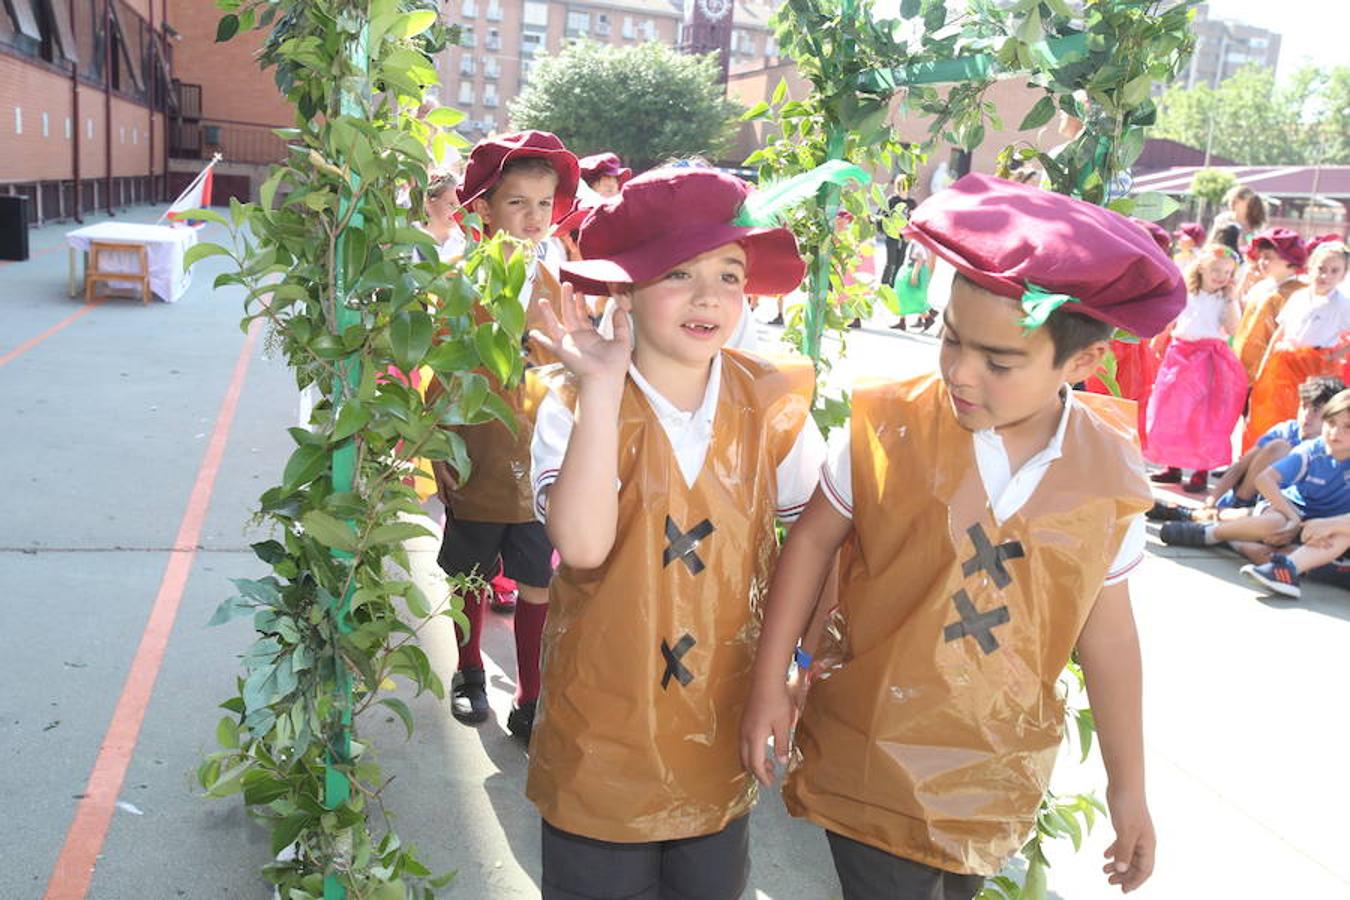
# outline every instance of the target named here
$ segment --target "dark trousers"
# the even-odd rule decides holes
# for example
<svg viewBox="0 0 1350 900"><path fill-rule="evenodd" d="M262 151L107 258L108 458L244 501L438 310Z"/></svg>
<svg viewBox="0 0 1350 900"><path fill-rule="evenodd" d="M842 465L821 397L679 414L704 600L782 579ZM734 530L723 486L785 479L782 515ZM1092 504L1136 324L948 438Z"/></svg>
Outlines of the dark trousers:
<svg viewBox="0 0 1350 900"><path fill-rule="evenodd" d="M887 237L884 241L886 257L881 277L880 284L892 286L903 262L905 242Z"/></svg>
<svg viewBox="0 0 1350 900"><path fill-rule="evenodd" d="M615 843L588 838L559 830L545 821L542 825L542 900L737 900L746 888L749 872L748 841L748 816L742 816L714 834L685 839L639 843Z"/></svg>
<svg viewBox="0 0 1350 900"><path fill-rule="evenodd" d="M984 876L966 875L949 872L899 857L828 830L828 840L845 900L970 900L983 888Z"/></svg>

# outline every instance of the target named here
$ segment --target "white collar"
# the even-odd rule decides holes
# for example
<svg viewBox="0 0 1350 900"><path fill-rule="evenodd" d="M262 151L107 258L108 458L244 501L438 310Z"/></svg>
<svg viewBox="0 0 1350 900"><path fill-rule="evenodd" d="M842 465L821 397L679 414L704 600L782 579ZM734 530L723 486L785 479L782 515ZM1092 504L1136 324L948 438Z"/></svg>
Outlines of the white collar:
<svg viewBox="0 0 1350 900"><path fill-rule="evenodd" d="M691 412L681 410L673 404L646 380L634 364L630 363L628 374L642 392L659 419L683 426L692 425L706 429L710 434L715 415L719 396L722 362L722 355L720 351L713 359L704 396L699 408Z"/></svg>
<svg viewBox="0 0 1350 900"><path fill-rule="evenodd" d="M1077 402L1068 384L1061 386L1060 395L1062 403L1062 410L1055 432L1045 447L1028 460L1028 464L1035 462L1048 463L1061 457L1064 437L1072 410ZM1000 451L1004 450L1003 440L995 429L982 429L974 432L974 439L997 447Z"/></svg>

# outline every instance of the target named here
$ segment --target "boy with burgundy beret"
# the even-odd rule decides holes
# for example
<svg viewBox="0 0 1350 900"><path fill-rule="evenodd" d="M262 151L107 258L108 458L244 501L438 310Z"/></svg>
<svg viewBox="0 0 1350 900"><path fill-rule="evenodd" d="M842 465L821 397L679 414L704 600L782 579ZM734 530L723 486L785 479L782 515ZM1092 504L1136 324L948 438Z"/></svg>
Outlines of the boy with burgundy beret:
<svg viewBox="0 0 1350 900"><path fill-rule="evenodd" d="M611 151L580 158L579 163L581 177L590 188L602 197L615 196L633 176L632 170L624 166L619 156Z"/></svg>
<svg viewBox="0 0 1350 900"><path fill-rule="evenodd" d="M449 575L476 573L490 578L500 565L504 577L515 581L522 601L516 608L514 629L517 655L517 690L507 724L510 731L528 742L539 685L539 649L547 608L548 586L552 573L552 548L541 525L534 518L528 476L534 410L542 389L529 369L522 384L502 393L515 415L515 433L499 422L457 427L473 469L462 485L442 462L434 466L438 489L448 514L438 563ZM520 297L528 326L539 322L539 300L561 295L556 275L561 259L548 237L549 228L570 210L579 178L577 160L553 133L526 131L481 141L473 148L457 195L462 208L480 217L484 238L502 232L530 244L531 259ZM471 625L467 635L456 625L460 646L459 664L453 687L452 714L469 725L484 722L490 714L480 647L485 605L481 596L466 599L464 612ZM527 362L546 361L534 352Z"/></svg>
<svg viewBox="0 0 1350 900"><path fill-rule="evenodd" d="M1064 712L1055 684L1076 647L1085 676L1109 779L1108 803L1116 835L1106 868L1110 882L1132 891L1151 873L1155 839L1145 800L1138 643L1125 578L1143 556L1142 514L1152 503L1128 403L1068 389L1096 369L1116 327L1149 338L1178 315L1186 296L1179 271L1146 231L1113 212L1053 193L982 175L967 175L917 208L906 232L957 269L944 321L938 373L855 388L850 428L838 431L820 486L790 535L774 575L742 733L743 762L767 785L773 774L764 746L772 734L776 754L786 763L794 709L783 677L836 553L842 548L835 644L818 654L783 793L790 811L826 828L845 899L915 897L967 900L1021 848L1032 829L1061 741Z"/></svg>
<svg viewBox="0 0 1350 900"><path fill-rule="evenodd" d="M594 209L580 228L581 260L563 264L563 275L579 293L612 295L618 309L611 338L599 334L570 290L536 339L557 354L566 369L540 406L532 451L537 510L562 558L551 586L542 693L532 742L527 792L543 818L541 893L546 900L614 898L728 900L741 896L748 879L748 818L756 786L739 762L738 729L756 644L758 615L776 552L775 519L793 520L815 488L826 447L810 416L815 373L807 360L765 358L724 347L740 318L744 293L783 293L796 288L806 269L791 232L738 218L751 191L742 180L713 170L665 168L641 175Z"/></svg>

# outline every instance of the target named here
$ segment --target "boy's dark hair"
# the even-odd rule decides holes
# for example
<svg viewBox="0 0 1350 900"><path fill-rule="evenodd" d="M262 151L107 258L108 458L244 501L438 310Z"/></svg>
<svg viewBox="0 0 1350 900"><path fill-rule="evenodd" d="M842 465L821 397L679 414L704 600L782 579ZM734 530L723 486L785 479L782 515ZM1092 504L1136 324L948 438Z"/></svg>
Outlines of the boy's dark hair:
<svg viewBox="0 0 1350 900"><path fill-rule="evenodd" d="M1213 244L1221 244L1228 247L1238 253L1241 233L1240 225L1230 223L1225 225L1216 224L1208 236L1206 243Z"/></svg>
<svg viewBox="0 0 1350 900"><path fill-rule="evenodd" d="M1050 337L1054 348L1053 366L1062 366L1077 353L1095 343L1109 340L1116 329L1111 324L1061 306L1049 315L1044 326Z"/></svg>
<svg viewBox="0 0 1350 900"><path fill-rule="evenodd" d="M1096 342L1109 340L1116 329L1110 324L1081 313L1074 312L1066 306L1061 306L1050 314L1043 326L1050 337L1054 349L1053 366L1059 367L1065 364L1074 354ZM954 279L978 290L986 290L959 271L954 274Z"/></svg>
<svg viewBox="0 0 1350 900"><path fill-rule="evenodd" d="M483 199L490 200L504 179L509 175L518 173L533 174L550 174L557 177L557 170L547 158L536 156L534 157L522 157L510 160L502 168L499 177L495 183L483 193Z"/></svg>
<svg viewBox="0 0 1350 900"><path fill-rule="evenodd" d="M1315 410L1325 406L1332 398L1345 389L1345 385L1340 378L1333 376L1312 376L1303 382L1298 389L1300 404Z"/></svg>

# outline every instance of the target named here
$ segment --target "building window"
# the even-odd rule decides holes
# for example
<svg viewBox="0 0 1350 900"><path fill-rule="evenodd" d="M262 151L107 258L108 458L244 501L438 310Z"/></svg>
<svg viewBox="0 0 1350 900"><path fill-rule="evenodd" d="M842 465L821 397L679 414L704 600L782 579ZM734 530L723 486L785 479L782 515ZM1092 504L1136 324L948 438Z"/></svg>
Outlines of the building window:
<svg viewBox="0 0 1350 900"><path fill-rule="evenodd" d="M608 15L603 13L598 13L595 28L596 35L607 37L611 35L611 26Z"/></svg>
<svg viewBox="0 0 1350 900"><path fill-rule="evenodd" d="M641 24L640 32L643 40L651 41L656 39L656 29L654 20L650 19L645 19Z"/></svg>
<svg viewBox="0 0 1350 900"><path fill-rule="evenodd" d="M587 35L590 25L590 17L588 12L584 11L577 11L569 10L567 14L565 34L568 36Z"/></svg>
<svg viewBox="0 0 1350 900"><path fill-rule="evenodd" d="M477 4L476 0L462 0L461 7L461 13L464 18L477 18Z"/></svg>
<svg viewBox="0 0 1350 900"><path fill-rule="evenodd" d="M490 21L501 21L503 17L502 8L497 0L490 0L486 10L486 18Z"/></svg>
<svg viewBox="0 0 1350 900"><path fill-rule="evenodd" d="M490 108L496 108L499 103L495 85L488 85L484 87L483 106Z"/></svg>
<svg viewBox="0 0 1350 900"><path fill-rule="evenodd" d="M635 30L633 21L631 16L624 16L622 21L621 30L621 37L631 40L635 37Z"/></svg>
<svg viewBox="0 0 1350 900"><path fill-rule="evenodd" d="M501 48L501 39L499 30L496 28L490 28L487 33L484 46L488 51L499 51Z"/></svg>
<svg viewBox="0 0 1350 900"><path fill-rule="evenodd" d="M765 56L770 57L775 57L779 55L779 51L776 38L771 34L766 37L765 46Z"/></svg>
<svg viewBox="0 0 1350 900"><path fill-rule="evenodd" d="M475 103L474 84L470 81L461 81L459 86L458 99L459 104L466 106L471 106Z"/></svg>
<svg viewBox="0 0 1350 900"><path fill-rule="evenodd" d="M473 76L475 73L475 58L470 54L464 54L460 60L459 71L461 76Z"/></svg>
<svg viewBox="0 0 1350 900"><path fill-rule="evenodd" d="M498 60L494 57L485 56L483 60L483 74L485 78L492 79L496 79L500 77L500 66Z"/></svg>
<svg viewBox="0 0 1350 900"><path fill-rule="evenodd" d="M531 57L536 53L542 51L544 47L545 36L542 32L526 31L522 33L521 53L522 57Z"/></svg>
<svg viewBox="0 0 1350 900"><path fill-rule="evenodd" d="M473 26L466 25L461 27L461 39L460 46L467 48L472 48L476 47L476 38Z"/></svg>
<svg viewBox="0 0 1350 900"><path fill-rule="evenodd" d="M523 12L523 24L529 26L538 26L546 28L549 21L549 5L544 2L537 2L537 0L525 0Z"/></svg>

